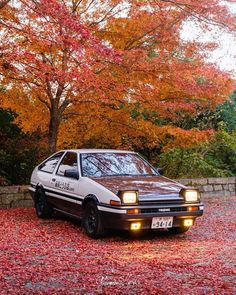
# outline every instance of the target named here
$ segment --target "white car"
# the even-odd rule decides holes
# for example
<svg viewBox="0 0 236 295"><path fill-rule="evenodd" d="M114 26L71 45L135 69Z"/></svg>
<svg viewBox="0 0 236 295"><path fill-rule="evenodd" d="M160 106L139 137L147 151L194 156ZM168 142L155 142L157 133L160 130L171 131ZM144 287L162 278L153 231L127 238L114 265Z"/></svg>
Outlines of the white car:
<svg viewBox="0 0 236 295"><path fill-rule="evenodd" d="M196 217L202 215L204 207L200 200L200 196L198 190L186 187L159 174L158 170L153 167L137 153L129 151L113 150L77 149L79 150L65 150L57 152L37 166L32 173L31 180L30 192L34 201L36 211L38 218L50 218L55 210L81 219L86 232L92 238L102 237L108 229L122 229L134 231L145 229L161 230L166 229L172 233L182 233L188 230L194 223Z"/></svg>

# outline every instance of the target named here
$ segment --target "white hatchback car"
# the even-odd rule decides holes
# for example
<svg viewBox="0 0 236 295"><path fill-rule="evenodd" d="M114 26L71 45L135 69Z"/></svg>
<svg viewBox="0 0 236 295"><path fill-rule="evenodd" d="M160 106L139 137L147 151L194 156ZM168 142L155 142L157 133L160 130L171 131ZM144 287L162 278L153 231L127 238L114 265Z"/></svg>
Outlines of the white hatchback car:
<svg viewBox="0 0 236 295"><path fill-rule="evenodd" d="M38 218L50 218L54 210L82 219L82 223L89 237L97 238L103 236L107 229L122 229L136 231L144 229L160 230L165 229L172 233L182 233L188 230L194 223L195 219L203 214L204 207L200 200L200 196L198 190L186 187L159 174L158 170L153 167L137 153L128 151L116 150L97 150L82 149L78 150L65 150L57 152L37 166L32 173L31 180L30 192L34 201L36 211Z"/></svg>

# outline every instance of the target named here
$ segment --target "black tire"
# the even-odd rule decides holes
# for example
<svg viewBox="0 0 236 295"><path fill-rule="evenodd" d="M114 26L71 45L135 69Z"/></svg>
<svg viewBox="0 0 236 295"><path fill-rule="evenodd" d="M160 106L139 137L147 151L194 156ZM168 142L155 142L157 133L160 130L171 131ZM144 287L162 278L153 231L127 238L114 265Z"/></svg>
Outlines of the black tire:
<svg viewBox="0 0 236 295"><path fill-rule="evenodd" d="M48 204L44 191L42 188L38 188L35 194L35 207L36 213L39 218L44 219L51 218L52 216L53 211L52 207Z"/></svg>
<svg viewBox="0 0 236 295"><path fill-rule="evenodd" d="M100 214L96 204L95 203L95 202L90 201L92 202L87 203L84 210L83 219L82 224L83 222L83 226L88 236L95 239L100 238L105 236L106 232L102 223Z"/></svg>
<svg viewBox="0 0 236 295"><path fill-rule="evenodd" d="M169 228L168 231L169 233L174 235L175 234L181 234L187 232L189 229L189 227L172 227L174 228Z"/></svg>

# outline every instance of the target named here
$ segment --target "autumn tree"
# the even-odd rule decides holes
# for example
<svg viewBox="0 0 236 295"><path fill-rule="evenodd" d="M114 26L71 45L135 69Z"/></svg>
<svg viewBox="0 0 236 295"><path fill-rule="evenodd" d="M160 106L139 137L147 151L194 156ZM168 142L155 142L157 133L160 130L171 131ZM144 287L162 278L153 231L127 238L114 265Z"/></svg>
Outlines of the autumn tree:
<svg viewBox="0 0 236 295"><path fill-rule="evenodd" d="M11 107L19 112L21 121L25 129L33 129L43 121L48 122L49 153L54 152L56 148L58 130L65 111L69 106L78 103L77 96L96 91L100 100L106 103L106 97L101 89L104 84L112 83L112 79L105 81L99 78L98 73L102 71L108 62L117 62L119 57L90 32L88 28L64 6L56 1L23 1L15 8L17 18L13 19L3 18L2 23L3 41L1 47L3 84L11 82L4 96L5 96L5 106ZM113 85L114 91L117 85ZM27 115L31 118L24 117Z"/></svg>
<svg viewBox="0 0 236 295"><path fill-rule="evenodd" d="M233 28L232 18L226 8L215 1L213 5L209 6L209 2L201 1L193 4L190 0L179 6L177 1L150 1L147 8L147 1L130 1L131 5L128 15L109 18L104 26L96 28L96 33L99 37L108 41L115 48L123 52L123 59L120 65L112 64L103 73L105 79L107 73L114 72L118 82L123 84L123 92L119 94L123 101L122 105L109 111L103 108L103 113L92 106L90 108L93 118L86 117L87 106L83 117L72 118L61 130L60 142L62 146L73 145L77 142L103 147L108 146L125 147L130 148L147 144L151 147L163 147L170 148L174 146L193 145L199 141L206 140L212 134L212 130L201 130L195 129L185 130L179 123L208 110L213 110L219 104L227 99L232 88L232 81L229 75L220 71L215 65L205 63L205 50L214 48L216 44L186 43L181 40L180 33L183 22L190 17L202 22L207 27L208 23L226 27ZM80 134L73 132L74 126L78 126ZM136 114L135 118L129 115L135 110ZM117 93L109 93L111 98ZM65 133L65 129L70 132Z"/></svg>
<svg viewBox="0 0 236 295"><path fill-rule="evenodd" d="M220 71L216 66L205 62L204 50L213 48L215 44L202 44L198 42L183 42L180 37L182 24L192 18L207 27L213 24L231 30L236 28L229 10L219 1L171 1L145 0L128 2L119 0L101 1L68 1L39 1L19 1L18 5L11 6L15 13L15 18L3 17L0 24L2 29L1 42L1 63L2 83L9 88L4 97L4 105L12 108L20 114L19 121L26 131L38 128L48 132L49 152L55 151L59 132L60 132L59 144L65 146L66 142L73 147L78 140L84 143L105 133L107 143L113 137L118 145L136 144L142 145L145 138L149 138L149 144L167 146L186 144L188 138L192 143L207 138L213 131L185 130L176 126L178 121L215 107L226 100L232 88L232 81L229 75ZM132 116L135 110L136 115Z"/></svg>

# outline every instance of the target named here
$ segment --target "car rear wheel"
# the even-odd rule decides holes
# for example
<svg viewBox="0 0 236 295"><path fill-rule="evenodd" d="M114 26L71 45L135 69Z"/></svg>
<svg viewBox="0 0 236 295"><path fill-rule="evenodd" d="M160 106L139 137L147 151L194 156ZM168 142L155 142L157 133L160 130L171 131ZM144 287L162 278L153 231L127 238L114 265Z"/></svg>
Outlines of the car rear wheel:
<svg viewBox="0 0 236 295"><path fill-rule="evenodd" d="M168 231L170 234L179 234L187 232L189 229L189 227L172 227L174 228L169 228Z"/></svg>
<svg viewBox="0 0 236 295"><path fill-rule="evenodd" d="M52 208L48 203L46 199L46 197L43 189L40 188L36 191L35 196L35 205L36 213L38 217L44 219L49 218L52 216L53 210Z"/></svg>
<svg viewBox="0 0 236 295"><path fill-rule="evenodd" d="M83 225L88 236L89 236L95 239L103 237L105 234L105 230L102 224L101 217L98 209L96 204L93 202L88 202L85 207L83 221Z"/></svg>

